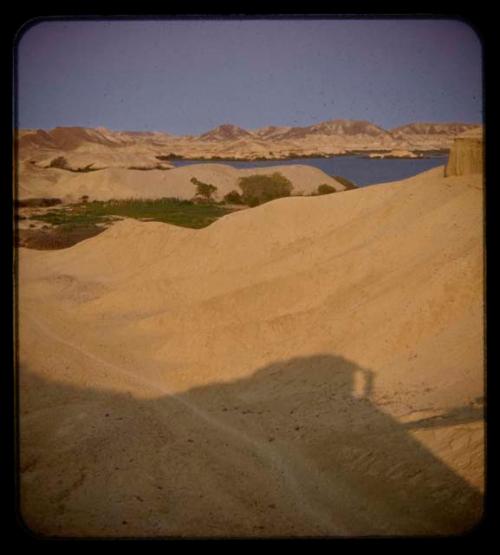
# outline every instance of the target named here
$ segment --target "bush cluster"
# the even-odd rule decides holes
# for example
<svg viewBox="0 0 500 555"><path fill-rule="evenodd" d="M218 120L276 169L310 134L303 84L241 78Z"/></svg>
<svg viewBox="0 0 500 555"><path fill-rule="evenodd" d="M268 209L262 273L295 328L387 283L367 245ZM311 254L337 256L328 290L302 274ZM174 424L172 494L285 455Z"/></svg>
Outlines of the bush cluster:
<svg viewBox="0 0 500 555"><path fill-rule="evenodd" d="M285 176L276 172L270 175L252 175L240 178L239 185L242 191L242 202L250 206L255 206L278 198L290 196L294 185Z"/></svg>
<svg viewBox="0 0 500 555"><path fill-rule="evenodd" d="M244 204L243 198L242 197L240 193L235 190L232 190L224 196L224 200L226 203L233 204Z"/></svg>
<svg viewBox="0 0 500 555"><path fill-rule="evenodd" d="M320 195L330 194L336 192L336 190L333 186L326 184L320 184L317 189L317 194Z"/></svg>

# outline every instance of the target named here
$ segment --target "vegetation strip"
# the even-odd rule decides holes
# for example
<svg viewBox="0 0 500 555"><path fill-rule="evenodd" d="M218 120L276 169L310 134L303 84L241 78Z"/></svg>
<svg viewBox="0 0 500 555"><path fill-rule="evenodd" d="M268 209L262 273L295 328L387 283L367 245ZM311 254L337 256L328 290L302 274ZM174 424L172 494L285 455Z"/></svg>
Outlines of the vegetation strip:
<svg viewBox="0 0 500 555"><path fill-rule="evenodd" d="M191 201L168 198L160 199L135 199L85 202L69 205L65 209L50 210L42 214L33 214L32 218L41 221L58 226L71 224L76 225L91 225L102 224L113 221L113 216L141 219L147 219L192 228L204 228L220 217L232 211L232 210L216 204L197 204Z"/></svg>

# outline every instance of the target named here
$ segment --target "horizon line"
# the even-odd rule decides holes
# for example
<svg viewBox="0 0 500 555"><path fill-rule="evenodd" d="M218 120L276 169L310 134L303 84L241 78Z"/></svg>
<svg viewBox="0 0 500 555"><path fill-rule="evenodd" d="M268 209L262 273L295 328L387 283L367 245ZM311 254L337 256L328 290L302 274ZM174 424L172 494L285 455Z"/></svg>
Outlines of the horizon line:
<svg viewBox="0 0 500 555"><path fill-rule="evenodd" d="M372 121L366 119L344 118L333 118L306 125L269 124L256 127L245 127L228 122L221 123L205 131L198 133L182 133L178 134L166 130L141 128L139 129L119 129L108 127L104 125L90 126L74 124L72 125L58 125L48 128L49 127L14 126L13 130L33 130L52 131L56 129L69 129L74 128L95 130L100 129L115 132L133 132L156 133L162 133L179 136L199 136L210 132L223 126L230 126L250 132L269 127L287 127L299 129L303 129L324 123L333 122L357 122L368 123L377 127L385 131L391 131L403 127L416 124L433 125L484 125L484 121L477 122L463 121L442 121L414 120L392 127L387 128Z"/></svg>

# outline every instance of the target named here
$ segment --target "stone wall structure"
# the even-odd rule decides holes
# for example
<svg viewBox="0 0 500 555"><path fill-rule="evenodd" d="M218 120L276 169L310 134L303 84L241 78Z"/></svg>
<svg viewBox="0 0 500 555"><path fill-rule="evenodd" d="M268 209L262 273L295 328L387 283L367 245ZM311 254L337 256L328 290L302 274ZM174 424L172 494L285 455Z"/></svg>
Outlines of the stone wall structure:
<svg viewBox="0 0 500 555"><path fill-rule="evenodd" d="M483 173L484 165L483 130L480 128L462 134L455 138L454 142L450 151L448 162L445 171L445 176L467 175Z"/></svg>

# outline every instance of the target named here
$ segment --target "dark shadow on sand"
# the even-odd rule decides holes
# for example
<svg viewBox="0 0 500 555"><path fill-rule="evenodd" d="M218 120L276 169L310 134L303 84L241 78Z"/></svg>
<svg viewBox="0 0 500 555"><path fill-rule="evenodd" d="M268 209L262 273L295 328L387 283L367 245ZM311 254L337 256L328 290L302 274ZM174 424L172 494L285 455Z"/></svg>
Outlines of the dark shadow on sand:
<svg viewBox="0 0 500 555"><path fill-rule="evenodd" d="M484 418L481 409L458 408L442 418L431 418L403 425L380 409L370 400L374 374L339 356L319 355L277 362L260 369L246 379L194 388L176 397L163 396L150 400L135 399L132 395L69 386L41 379L27 369L20 370L21 492L23 519L34 531L52 535L110 536L288 536L445 535L466 532L481 519L483 496L411 435L412 428L470 422ZM365 383L361 398L353 394L357 376Z"/></svg>

